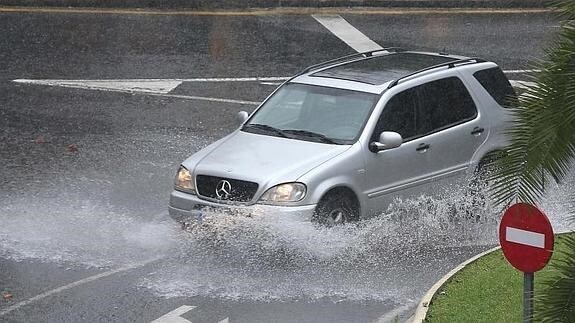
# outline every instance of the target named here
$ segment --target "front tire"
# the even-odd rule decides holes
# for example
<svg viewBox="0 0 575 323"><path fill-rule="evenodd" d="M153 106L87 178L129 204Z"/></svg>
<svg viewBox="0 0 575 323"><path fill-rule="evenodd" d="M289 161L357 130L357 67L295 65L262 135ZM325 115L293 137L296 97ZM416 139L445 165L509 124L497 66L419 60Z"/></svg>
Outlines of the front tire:
<svg viewBox="0 0 575 323"><path fill-rule="evenodd" d="M313 222L329 227L351 222L357 221L359 217L359 212L356 200L349 193L339 192L332 192L334 193L329 193L321 199L317 206L312 219Z"/></svg>

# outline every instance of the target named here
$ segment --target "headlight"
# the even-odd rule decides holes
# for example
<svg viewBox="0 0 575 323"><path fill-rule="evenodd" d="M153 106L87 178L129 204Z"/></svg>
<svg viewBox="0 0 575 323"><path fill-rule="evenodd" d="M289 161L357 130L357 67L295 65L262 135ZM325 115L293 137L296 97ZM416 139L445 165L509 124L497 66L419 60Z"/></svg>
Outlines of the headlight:
<svg viewBox="0 0 575 323"><path fill-rule="evenodd" d="M301 183L285 183L273 187L269 189L264 193L260 199L260 201L265 203L290 202L296 202L301 200L305 197L306 191L306 186Z"/></svg>
<svg viewBox="0 0 575 323"><path fill-rule="evenodd" d="M184 192L192 194L196 194L196 189L193 181L193 177L190 171L188 171L185 167L181 166L180 166L177 172L175 179L175 189Z"/></svg>

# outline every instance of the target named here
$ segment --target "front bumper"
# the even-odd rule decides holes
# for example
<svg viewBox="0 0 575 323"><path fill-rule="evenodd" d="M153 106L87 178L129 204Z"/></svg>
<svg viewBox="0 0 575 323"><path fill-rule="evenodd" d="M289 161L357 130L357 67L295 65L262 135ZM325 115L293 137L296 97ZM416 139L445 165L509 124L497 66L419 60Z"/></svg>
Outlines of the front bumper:
<svg viewBox="0 0 575 323"><path fill-rule="evenodd" d="M224 204L216 203L200 199L195 195L189 194L174 190L170 195L169 210L169 215L175 220L181 223L193 221L201 218L203 212L206 208L219 210L220 209L226 212L232 212L236 211L242 214L262 215L269 214L279 214L283 215L304 221L310 221L317 204L298 206L288 206L266 205L259 204L251 205L242 205Z"/></svg>

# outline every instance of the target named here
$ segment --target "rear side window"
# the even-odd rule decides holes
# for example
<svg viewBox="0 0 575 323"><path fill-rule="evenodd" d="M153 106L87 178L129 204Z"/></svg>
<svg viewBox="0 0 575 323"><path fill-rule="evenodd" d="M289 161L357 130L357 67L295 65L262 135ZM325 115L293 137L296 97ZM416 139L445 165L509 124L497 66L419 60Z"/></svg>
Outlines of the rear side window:
<svg viewBox="0 0 575 323"><path fill-rule="evenodd" d="M414 87L399 93L390 99L383 110L371 139L376 142L381 131L393 131L399 133L405 141L417 138L474 119L477 115L477 109L473 100L467 89L460 79L455 76L443 79L437 80Z"/></svg>
<svg viewBox="0 0 575 323"><path fill-rule="evenodd" d="M486 90L495 100L500 106L506 107L510 105L516 98L516 94L513 88L504 74L498 66L493 68L487 69L475 72L473 75Z"/></svg>
<svg viewBox="0 0 575 323"><path fill-rule="evenodd" d="M446 78L434 81L418 86L420 105L417 118L417 126L418 134L423 135L444 129L450 126L458 124L474 119L477 115L477 110L473 100L465 86L459 78L455 77Z"/></svg>

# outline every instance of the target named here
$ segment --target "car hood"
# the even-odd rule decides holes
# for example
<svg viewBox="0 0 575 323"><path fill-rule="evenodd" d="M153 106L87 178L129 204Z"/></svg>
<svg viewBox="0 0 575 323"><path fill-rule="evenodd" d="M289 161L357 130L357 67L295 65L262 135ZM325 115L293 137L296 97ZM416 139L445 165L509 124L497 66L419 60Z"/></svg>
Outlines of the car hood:
<svg viewBox="0 0 575 323"><path fill-rule="evenodd" d="M351 146L319 143L243 132L237 131L207 153L197 164L194 169L195 175L209 175L250 181L259 183L261 187L267 187L281 183L294 181L312 169L347 150Z"/></svg>

